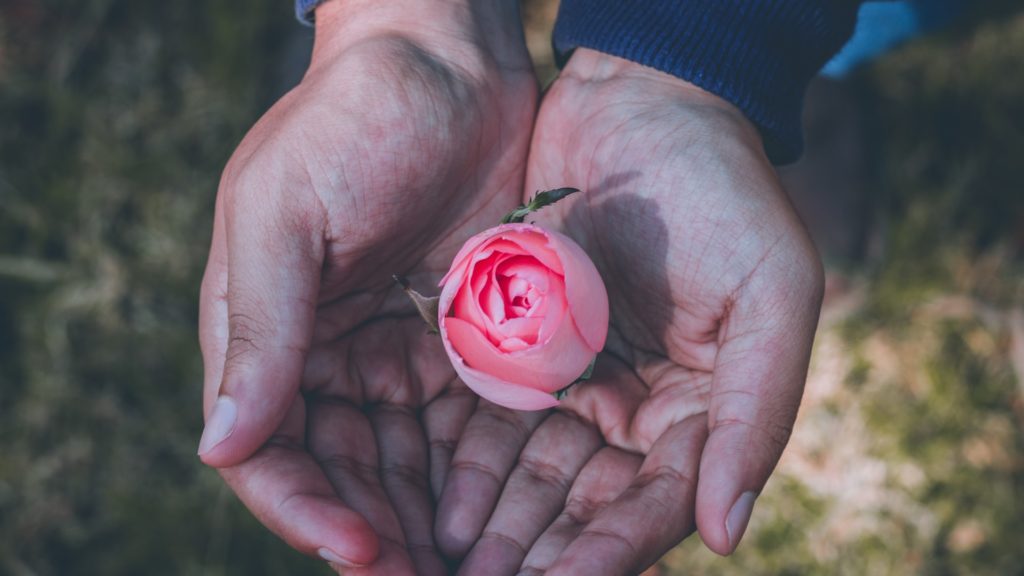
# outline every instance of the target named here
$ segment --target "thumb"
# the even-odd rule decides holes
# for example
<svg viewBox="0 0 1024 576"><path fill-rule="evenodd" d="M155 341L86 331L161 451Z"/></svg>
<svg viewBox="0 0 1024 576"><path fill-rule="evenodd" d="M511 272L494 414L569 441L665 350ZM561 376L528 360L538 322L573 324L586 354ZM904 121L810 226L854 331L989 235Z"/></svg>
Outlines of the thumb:
<svg viewBox="0 0 1024 576"><path fill-rule="evenodd" d="M723 326L724 335L716 362L708 415L710 432L701 458L697 495L697 525L702 538L710 549L721 555L731 554L736 548L747 526L756 499L776 465L788 441L802 395L821 299L820 266L809 266L808 278L799 285L788 281L772 283L766 278L753 278L737 297Z"/></svg>
<svg viewBox="0 0 1024 576"><path fill-rule="evenodd" d="M311 341L324 253L324 217L318 210L304 207L321 205L289 192L261 189L259 194L238 192L227 190L223 203L227 250L227 288L228 340L223 371L215 401L207 408L206 423L199 447L199 456L205 463L218 468L234 465L246 459L268 440L281 423L298 392L306 358Z"/></svg>

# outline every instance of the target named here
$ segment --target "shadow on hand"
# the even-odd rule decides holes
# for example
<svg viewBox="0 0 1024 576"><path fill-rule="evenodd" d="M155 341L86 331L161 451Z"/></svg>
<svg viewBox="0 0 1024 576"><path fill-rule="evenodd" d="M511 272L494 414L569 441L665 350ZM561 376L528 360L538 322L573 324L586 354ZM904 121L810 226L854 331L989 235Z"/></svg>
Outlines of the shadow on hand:
<svg viewBox="0 0 1024 576"><path fill-rule="evenodd" d="M666 355L666 339L674 308L672 292L667 273L669 241L669 231L657 202L640 194L634 186L640 175L636 170L610 175L596 185L584 190L585 197L578 199L566 216L566 228L594 260L608 290L612 334L625 339L630 346Z"/></svg>

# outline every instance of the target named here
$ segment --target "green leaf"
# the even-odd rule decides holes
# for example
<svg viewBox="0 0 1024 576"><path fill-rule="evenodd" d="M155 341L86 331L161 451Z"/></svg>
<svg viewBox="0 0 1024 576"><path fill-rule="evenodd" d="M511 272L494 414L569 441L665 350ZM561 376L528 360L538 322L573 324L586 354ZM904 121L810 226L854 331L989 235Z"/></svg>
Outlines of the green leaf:
<svg viewBox="0 0 1024 576"><path fill-rule="evenodd" d="M418 312L430 328L430 333L439 333L438 319L439 305L439 296L431 297L427 297L412 289L407 279L397 275L393 275L394 280L399 284L415 306Z"/></svg>
<svg viewBox="0 0 1024 576"><path fill-rule="evenodd" d="M553 396L559 401L568 396L569 390L574 386L579 383L590 379L593 373L597 358L596 355L586 369L579 377L566 387L553 393Z"/></svg>
<svg viewBox="0 0 1024 576"><path fill-rule="evenodd" d="M551 205L574 193L580 192L579 189L568 187L561 188L538 192L530 199L528 203L521 205L504 216L501 220L501 224L514 223L522 223L529 214Z"/></svg>
<svg viewBox="0 0 1024 576"><path fill-rule="evenodd" d="M574 384L591 379L596 363L597 357L595 356L586 369L574 382Z"/></svg>

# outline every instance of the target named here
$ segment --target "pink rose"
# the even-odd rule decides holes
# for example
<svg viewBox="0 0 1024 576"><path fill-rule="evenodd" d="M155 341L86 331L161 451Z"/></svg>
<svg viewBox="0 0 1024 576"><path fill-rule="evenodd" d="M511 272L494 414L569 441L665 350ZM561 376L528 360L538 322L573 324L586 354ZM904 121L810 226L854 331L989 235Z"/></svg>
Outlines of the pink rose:
<svg viewBox="0 0 1024 576"><path fill-rule="evenodd" d="M527 224L504 224L470 238L456 256L448 273L442 280L438 314L440 335L458 376L477 394L499 405L520 410L540 410L559 403L553 394L575 382L587 369L606 341L609 314L607 293L599 273L585 252L567 236Z"/></svg>

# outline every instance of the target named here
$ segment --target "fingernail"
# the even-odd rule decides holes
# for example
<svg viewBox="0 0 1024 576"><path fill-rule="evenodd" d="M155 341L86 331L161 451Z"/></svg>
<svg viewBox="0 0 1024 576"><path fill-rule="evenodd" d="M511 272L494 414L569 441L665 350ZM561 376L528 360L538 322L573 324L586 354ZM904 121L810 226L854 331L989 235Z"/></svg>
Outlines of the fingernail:
<svg viewBox="0 0 1024 576"><path fill-rule="evenodd" d="M204 429L199 445L198 454L204 455L226 439L232 433L237 417L237 408L235 403L229 396L221 396L216 401Z"/></svg>
<svg viewBox="0 0 1024 576"><path fill-rule="evenodd" d="M328 548L320 548L317 552L319 556L330 564L350 568L354 568L362 565L345 560Z"/></svg>
<svg viewBox="0 0 1024 576"><path fill-rule="evenodd" d="M734 551L745 531L752 513L753 506L757 497L755 492L748 491L742 494L733 505L726 518L726 527L727 535L729 540L730 550Z"/></svg>

